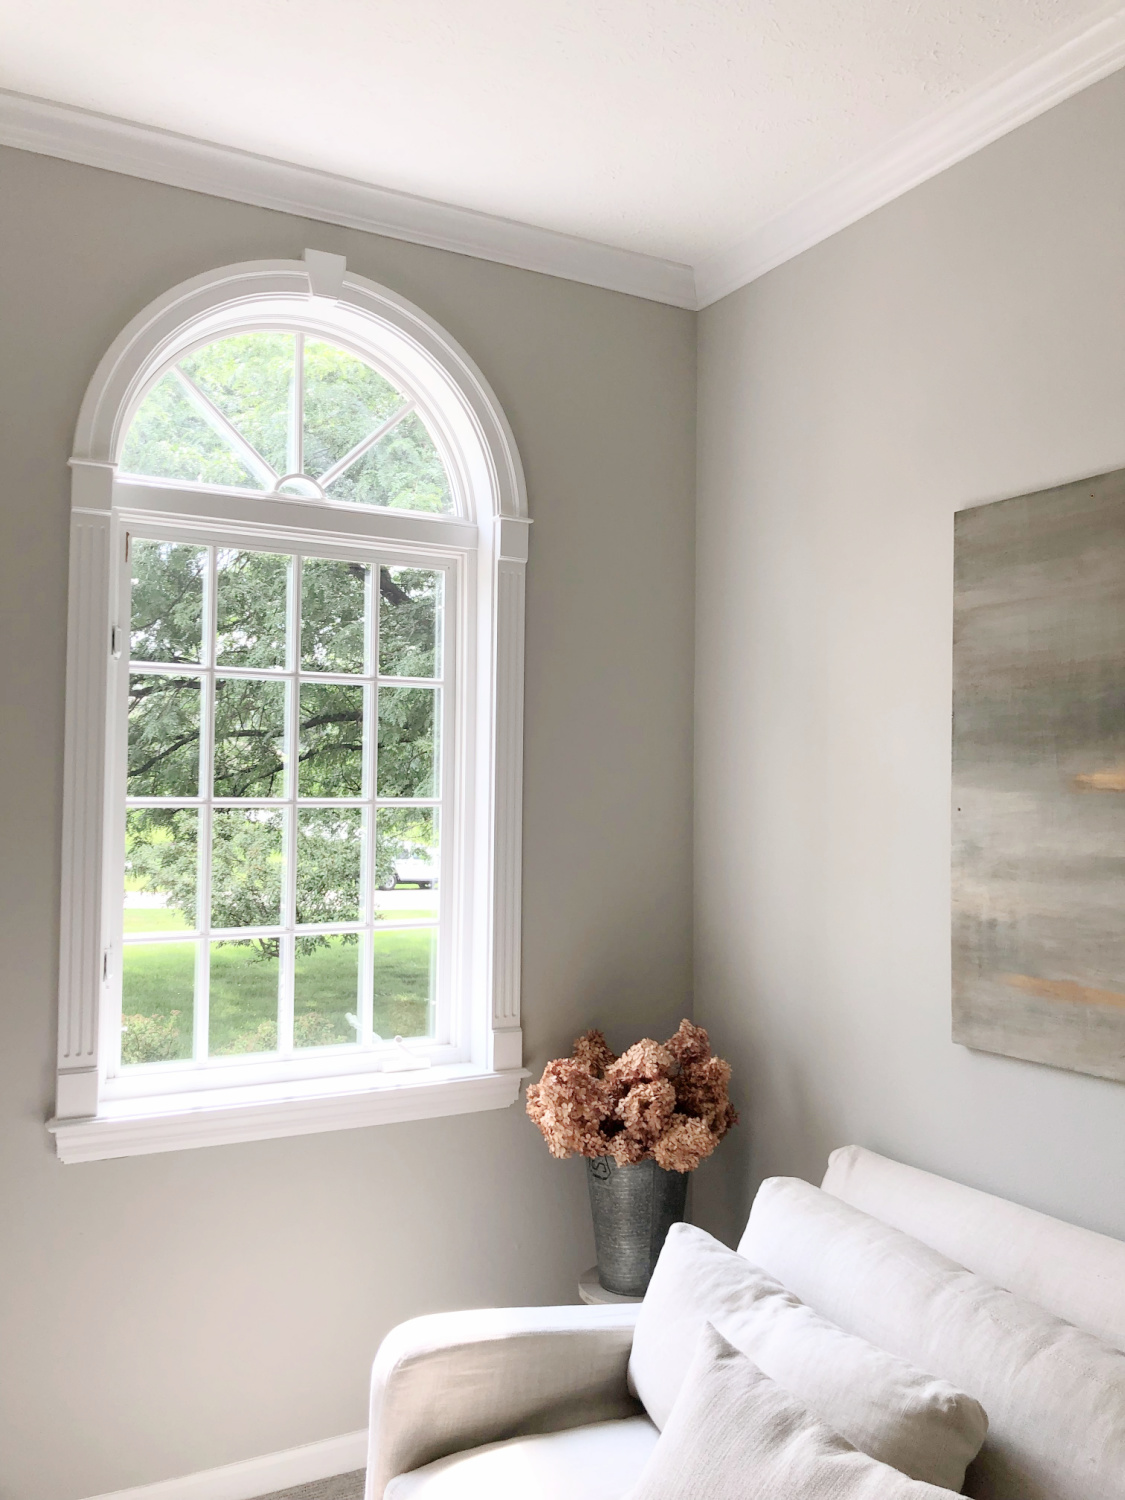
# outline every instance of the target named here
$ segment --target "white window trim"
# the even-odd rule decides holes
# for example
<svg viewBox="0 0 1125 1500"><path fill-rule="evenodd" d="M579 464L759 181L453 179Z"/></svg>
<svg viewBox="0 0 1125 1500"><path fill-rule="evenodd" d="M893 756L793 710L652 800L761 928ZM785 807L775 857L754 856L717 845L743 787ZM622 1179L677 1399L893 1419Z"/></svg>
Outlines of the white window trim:
<svg viewBox="0 0 1125 1500"><path fill-rule="evenodd" d="M509 1106L523 1079L519 989L524 597L528 520L522 467L511 429L490 387L467 354L420 310L385 288L347 272L343 257L307 250L304 261L253 262L209 272L169 291L133 319L101 361L80 410L73 454L64 783L57 1089L55 1117L48 1122L61 1160L71 1162L400 1121ZM127 1098L106 1098L102 1007L120 896L105 834L115 801L112 779L114 719L109 702L115 632L123 629L114 588L119 534L139 520L176 527L236 525L241 535L344 547L349 540L462 552L475 571L473 805L471 1021L463 1059L412 1073L362 1073ZM194 344L277 317L279 307L329 338L378 349L381 364L398 373L405 388L423 393L462 513L454 518L330 506L323 502L200 490L117 478L116 458L133 412L153 377Z"/></svg>

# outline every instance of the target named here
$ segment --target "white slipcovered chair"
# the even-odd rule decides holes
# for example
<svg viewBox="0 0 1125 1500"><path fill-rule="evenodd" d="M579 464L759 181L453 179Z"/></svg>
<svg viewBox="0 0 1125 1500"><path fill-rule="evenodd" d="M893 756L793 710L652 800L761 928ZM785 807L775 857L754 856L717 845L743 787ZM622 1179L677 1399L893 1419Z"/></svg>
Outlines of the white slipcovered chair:
<svg viewBox="0 0 1125 1500"><path fill-rule="evenodd" d="M638 1308L567 1306L461 1312L416 1318L391 1331L379 1351L373 1368L366 1500L623 1500L660 1436L628 1389L628 1361ZM1076 1227L852 1146L834 1152L822 1187L831 1196L911 1238L898 1253L909 1263L914 1241L1101 1340L1112 1351L1125 1350L1125 1242ZM1028 1386L1033 1409L1007 1413L995 1399L990 1433L978 1463L970 1468L964 1492L981 1500L1011 1500L997 1489L996 1471L1021 1485L1021 1500L1087 1500L1091 1494L1125 1494L1125 1475L1094 1478L1099 1451L1078 1434L1072 1460L1058 1455L1069 1444L1042 1437L1084 1421L1080 1369L1065 1381L1051 1375ZM801 1222L796 1260L785 1243L786 1223L774 1212L767 1234L754 1236L754 1214L740 1249L783 1280L782 1267L766 1265L771 1234L778 1261L802 1267L809 1285L794 1289L815 1307L822 1269L833 1264L833 1230ZM825 1313L855 1333L881 1301L878 1276L868 1285L857 1271L855 1288L824 1282ZM1100 1416L1116 1434L1113 1451L1120 1454L1125 1428L1125 1401L1115 1395ZM893 1351L938 1375L957 1376L934 1367L935 1356L920 1334L918 1347ZM1044 1441L1052 1470L1049 1490L1042 1488ZM988 1390L969 1390L989 1409ZM960 1351L942 1356L960 1365Z"/></svg>

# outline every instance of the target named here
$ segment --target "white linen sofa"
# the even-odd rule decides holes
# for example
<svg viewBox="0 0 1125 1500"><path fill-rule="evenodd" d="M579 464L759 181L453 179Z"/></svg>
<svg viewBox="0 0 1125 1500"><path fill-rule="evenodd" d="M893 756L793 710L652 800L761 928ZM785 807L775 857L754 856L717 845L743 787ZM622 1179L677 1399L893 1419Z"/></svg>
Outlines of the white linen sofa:
<svg viewBox="0 0 1125 1500"><path fill-rule="evenodd" d="M828 1318L974 1394L989 1412L990 1432L980 1456L969 1469L964 1492L981 1500L1090 1500L1090 1496L1125 1496L1125 1473L1106 1474L1104 1453L1125 1454L1125 1282L1125 1244L851 1146L834 1151L822 1187L828 1200L805 1188L815 1213L788 1226L785 1192L764 1185L739 1248ZM659 1435L629 1391L627 1371L636 1308L568 1306L438 1314L401 1324L383 1342L373 1367L366 1500L621 1500L638 1477ZM936 1265L943 1276L941 1338L887 1293L901 1270L901 1287L913 1287ZM1008 1371L1002 1354L974 1390L971 1383L992 1338L1000 1346L1014 1334L1009 1322L1020 1324L1014 1348L1033 1352ZM997 1307L977 1278L1016 1295Z"/></svg>

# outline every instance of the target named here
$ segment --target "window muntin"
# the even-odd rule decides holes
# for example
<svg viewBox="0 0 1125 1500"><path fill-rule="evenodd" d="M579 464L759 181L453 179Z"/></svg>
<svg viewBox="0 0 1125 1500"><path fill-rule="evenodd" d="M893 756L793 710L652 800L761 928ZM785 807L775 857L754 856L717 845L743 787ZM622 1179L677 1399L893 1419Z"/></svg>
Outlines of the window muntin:
<svg viewBox="0 0 1125 1500"><path fill-rule="evenodd" d="M450 653L458 570L453 560L429 559L420 567L372 548L346 558L134 537L129 542L131 645L123 806L125 886L122 914L121 1045L109 1068L121 1077L206 1070L242 1063L299 1063L317 1055L356 1062L395 1034L444 1042L449 1036L450 926L440 873L451 864L439 838L451 771L441 750L451 735L451 685L441 673Z"/></svg>
<svg viewBox="0 0 1125 1500"><path fill-rule="evenodd" d="M448 515L454 511L451 487L441 456L415 400L401 391L368 361L334 343L301 332L258 330L223 337L185 354L159 377L137 408L125 439L120 458L121 474L386 508Z"/></svg>

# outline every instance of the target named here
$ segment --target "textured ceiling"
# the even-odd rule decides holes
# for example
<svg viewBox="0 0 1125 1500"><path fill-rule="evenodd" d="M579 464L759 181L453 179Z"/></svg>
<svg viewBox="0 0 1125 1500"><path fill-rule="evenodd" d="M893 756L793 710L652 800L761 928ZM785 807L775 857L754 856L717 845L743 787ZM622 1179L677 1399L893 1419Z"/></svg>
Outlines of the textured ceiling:
<svg viewBox="0 0 1125 1500"><path fill-rule="evenodd" d="M82 0L0 0L0 86L623 247L693 264L739 240L833 174L1085 18L1106 11L1102 0L409 0Z"/></svg>

